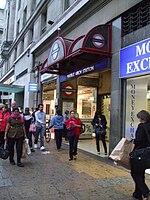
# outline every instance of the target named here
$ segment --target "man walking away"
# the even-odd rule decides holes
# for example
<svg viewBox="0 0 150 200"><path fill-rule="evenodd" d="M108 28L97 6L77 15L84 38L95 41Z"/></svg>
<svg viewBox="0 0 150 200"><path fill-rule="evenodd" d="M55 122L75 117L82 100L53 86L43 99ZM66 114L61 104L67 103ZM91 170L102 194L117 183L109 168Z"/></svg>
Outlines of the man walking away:
<svg viewBox="0 0 150 200"><path fill-rule="evenodd" d="M46 131L46 114L43 110L43 104L39 104L38 106L38 110L39 111L35 112L35 118L36 122L35 120L36 128L35 136L34 145L35 150L37 147L38 139L40 134L40 150L43 151L45 150L44 143L44 138Z"/></svg>

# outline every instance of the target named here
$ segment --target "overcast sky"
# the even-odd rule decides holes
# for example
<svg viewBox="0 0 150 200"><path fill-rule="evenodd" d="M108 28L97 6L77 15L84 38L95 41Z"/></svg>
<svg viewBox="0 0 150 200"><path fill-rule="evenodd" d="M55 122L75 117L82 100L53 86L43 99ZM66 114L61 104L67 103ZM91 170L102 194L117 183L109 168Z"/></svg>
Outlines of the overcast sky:
<svg viewBox="0 0 150 200"><path fill-rule="evenodd" d="M0 0L0 8L4 8L5 6L6 0Z"/></svg>

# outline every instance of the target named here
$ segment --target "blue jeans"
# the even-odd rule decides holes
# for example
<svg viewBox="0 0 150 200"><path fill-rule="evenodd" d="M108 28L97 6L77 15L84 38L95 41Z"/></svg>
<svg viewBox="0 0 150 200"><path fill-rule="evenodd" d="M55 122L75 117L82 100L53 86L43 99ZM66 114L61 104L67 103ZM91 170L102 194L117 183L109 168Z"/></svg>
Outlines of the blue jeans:
<svg viewBox="0 0 150 200"><path fill-rule="evenodd" d="M39 134L40 136L40 147L44 146L44 138L46 131L46 127L36 127L35 137L34 144L37 144L38 142Z"/></svg>

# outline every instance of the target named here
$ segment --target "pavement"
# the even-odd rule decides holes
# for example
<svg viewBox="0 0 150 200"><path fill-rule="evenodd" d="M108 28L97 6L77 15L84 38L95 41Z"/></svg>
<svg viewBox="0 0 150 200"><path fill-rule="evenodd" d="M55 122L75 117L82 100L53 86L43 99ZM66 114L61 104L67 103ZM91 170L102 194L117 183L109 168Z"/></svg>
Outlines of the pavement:
<svg viewBox="0 0 150 200"><path fill-rule="evenodd" d="M0 200L134 200L131 196L132 192L134 188L134 184L130 175L129 171L121 167L114 165L112 161L107 158L103 158L80 151L78 152L78 156L77 160L68 161L68 147L65 143L62 147L62 149L59 153L56 149L55 141L51 139L50 143L46 143L46 149L50 151L50 154L42 155L38 148L35 153L22 160L25 166L24 168L21 168L15 165L15 166L10 165L8 160L0 160ZM148 185L150 186L150 176L146 174L146 180Z"/></svg>

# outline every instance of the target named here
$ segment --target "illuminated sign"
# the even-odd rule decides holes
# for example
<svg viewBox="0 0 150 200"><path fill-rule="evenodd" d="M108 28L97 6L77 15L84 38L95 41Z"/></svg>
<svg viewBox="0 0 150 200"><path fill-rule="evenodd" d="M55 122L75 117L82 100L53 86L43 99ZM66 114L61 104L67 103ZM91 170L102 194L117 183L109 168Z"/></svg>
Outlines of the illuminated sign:
<svg viewBox="0 0 150 200"><path fill-rule="evenodd" d="M34 82L29 82L29 92L37 92L38 90L38 84Z"/></svg>
<svg viewBox="0 0 150 200"><path fill-rule="evenodd" d="M144 40L133 45L127 47L120 50L120 78L126 77L139 75L143 74L148 73L150 72L150 38Z"/></svg>

